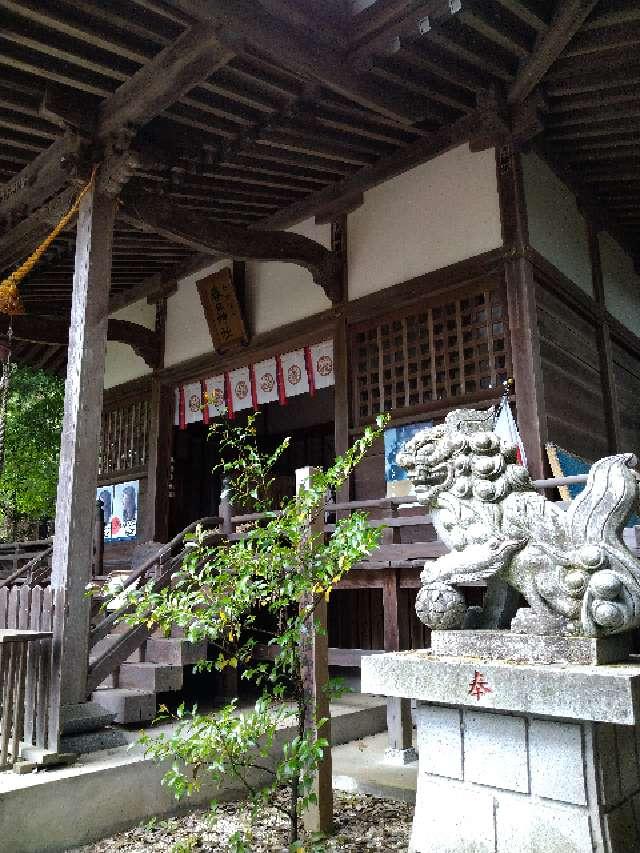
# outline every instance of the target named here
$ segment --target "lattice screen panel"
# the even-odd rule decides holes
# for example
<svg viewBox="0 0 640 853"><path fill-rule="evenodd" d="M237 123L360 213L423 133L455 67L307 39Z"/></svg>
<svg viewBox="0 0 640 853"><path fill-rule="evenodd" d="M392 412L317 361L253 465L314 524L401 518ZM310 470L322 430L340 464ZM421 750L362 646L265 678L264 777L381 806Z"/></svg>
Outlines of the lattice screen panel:
<svg viewBox="0 0 640 853"><path fill-rule="evenodd" d="M103 412L100 449L99 454L99 476L104 477L110 474L136 470L144 467L147 462L147 454L150 410L148 399L134 401Z"/></svg>
<svg viewBox="0 0 640 853"><path fill-rule="evenodd" d="M351 349L355 424L360 423L383 411L413 410L437 400L462 397L494 388L508 378L510 367L505 303L498 289L494 286L470 293L444 296L417 309L356 327L352 332Z"/></svg>

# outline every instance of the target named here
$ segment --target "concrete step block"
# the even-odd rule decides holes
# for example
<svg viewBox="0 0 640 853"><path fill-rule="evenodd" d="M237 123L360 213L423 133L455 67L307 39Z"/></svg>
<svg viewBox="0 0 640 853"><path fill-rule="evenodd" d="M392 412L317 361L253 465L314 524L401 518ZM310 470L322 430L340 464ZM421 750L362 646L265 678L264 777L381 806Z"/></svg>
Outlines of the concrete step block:
<svg viewBox="0 0 640 853"><path fill-rule="evenodd" d="M112 673L102 682L98 685L97 690L112 689L118 687L118 675L117 671Z"/></svg>
<svg viewBox="0 0 640 853"><path fill-rule="evenodd" d="M185 639L179 638L157 639L152 638L147 641L145 661L163 664L169 664L181 666L192 665L199 661L207 658L207 642L192 643Z"/></svg>
<svg viewBox="0 0 640 853"><path fill-rule="evenodd" d="M93 699L109 710L115 717L115 722L122 724L148 722L154 719L156 712L156 696L154 692L129 688L117 688L108 690L100 690L93 693Z"/></svg>
<svg viewBox="0 0 640 853"><path fill-rule="evenodd" d="M141 647L137 649L128 657L126 662L135 663L139 663L144 662L145 658L144 642Z"/></svg>
<svg viewBox="0 0 640 853"><path fill-rule="evenodd" d="M159 693L181 690L183 682L183 670L182 666L159 664L148 662L141 663L125 663L121 665L120 670L119 683L121 688L132 688Z"/></svg>

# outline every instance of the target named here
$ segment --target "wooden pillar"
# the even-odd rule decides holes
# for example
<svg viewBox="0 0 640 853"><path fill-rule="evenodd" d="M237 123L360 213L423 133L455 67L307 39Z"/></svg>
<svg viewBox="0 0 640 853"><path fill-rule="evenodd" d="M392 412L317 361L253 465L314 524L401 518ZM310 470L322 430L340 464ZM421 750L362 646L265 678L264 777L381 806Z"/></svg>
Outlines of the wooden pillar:
<svg viewBox="0 0 640 853"><path fill-rule="evenodd" d="M162 297L156 304L156 313L155 332L160 337L162 358L152 377L151 384L150 413L147 460L147 489L146 498L147 504L145 530L146 539L165 543L168 539L168 516L169 498L168 494L170 473L174 399L172 389L162 384L157 371L164 365L164 354L166 315L166 297Z"/></svg>
<svg viewBox="0 0 640 853"><path fill-rule="evenodd" d="M334 373L335 377L334 398L334 435L336 456L343 455L349 447L349 374L348 351L348 330L346 316L342 312L335 322L334 337ZM342 298L341 305L345 306L348 299L348 245L347 216L345 215L331 224L331 236L332 250L340 254L342 261ZM339 491L335 498L339 502L348 502L351 497L351 478Z"/></svg>
<svg viewBox="0 0 640 853"><path fill-rule="evenodd" d="M496 150L498 185L505 256L505 267L513 373L515 385L518 426L526 449L529 471L533 479L542 479L545 475L545 461L544 448L547 438L547 430L533 267L526 254L529 243L527 215L520 154L510 144Z"/></svg>
<svg viewBox="0 0 640 853"><path fill-rule="evenodd" d="M318 738L326 738L330 746L325 751L314 781L314 789L317 799L316 804L310 805L304 815L304 824L307 832L330 833L333 823L332 764L331 747L331 724L329 700L326 689L329 679L327 621L327 602L323 599L307 622L306 640L301 651L302 678L309 711L305 726L307 730L315 728L315 718L328 720L316 733ZM316 470L312 466L296 470L296 494L307 488ZM324 513L320 512L315 520L310 521L309 532L311 536L322 536L324 529ZM321 632L316 631L316 626L320 626Z"/></svg>
<svg viewBox="0 0 640 853"><path fill-rule="evenodd" d="M621 450L621 433L620 416L615 377L611 340L607 317L598 230L591 224L587 224L587 233L592 273L593 292L597 307L596 318L596 330L600 363L601 384L603 395L604 411L609 453L615 454Z"/></svg>
<svg viewBox="0 0 640 853"><path fill-rule="evenodd" d="M63 608L56 607L54 631L54 660L60 672L53 672L58 686L57 699L64 705L80 703L86 699L90 602L85 593L91 574L95 504L108 310L115 200L94 187L82 200L78 217L68 358L56 512L56 523L52 567L52 587L66 600Z"/></svg>
<svg viewBox="0 0 640 853"><path fill-rule="evenodd" d="M417 754L413 748L413 737L410 699L392 697L387 699L387 720L388 746L385 757L387 762L404 765L417 759ZM386 652L401 651L400 632L400 611L399 607L400 589L400 573L398 569L390 568L384 572L383 600L384 648ZM389 544L399 542L399 527L388 527L384 532L384 536ZM397 517L398 513L397 505L390 503L391 517Z"/></svg>

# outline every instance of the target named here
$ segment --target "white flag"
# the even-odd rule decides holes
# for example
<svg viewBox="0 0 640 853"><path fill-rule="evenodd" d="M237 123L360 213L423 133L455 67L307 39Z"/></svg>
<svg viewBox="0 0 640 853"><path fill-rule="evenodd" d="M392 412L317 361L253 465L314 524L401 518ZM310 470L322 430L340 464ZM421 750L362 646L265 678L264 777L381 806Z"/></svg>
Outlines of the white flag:
<svg viewBox="0 0 640 853"><path fill-rule="evenodd" d="M515 445L517 449L517 461L526 468L527 466L527 460L525 450L509 402L505 401L501 406L494 428L494 432L506 443L511 445Z"/></svg>
<svg viewBox="0 0 640 853"><path fill-rule="evenodd" d="M286 397L288 398L309 392L309 384L306 367L304 349L294 351L281 355L282 371L284 382Z"/></svg>
<svg viewBox="0 0 640 853"><path fill-rule="evenodd" d="M225 410L225 390L224 373L210 378L206 380L207 397L209 410L209 418L219 417Z"/></svg>
<svg viewBox="0 0 640 853"><path fill-rule="evenodd" d="M319 389L335 385L333 346L333 340L328 340L314 345L313 344L310 348L313 373L315 388Z"/></svg>
<svg viewBox="0 0 640 853"><path fill-rule="evenodd" d="M255 376L257 400L258 404L263 404L278 401L279 397L277 382L277 368L275 356L259 362L253 366Z"/></svg>
<svg viewBox="0 0 640 853"><path fill-rule="evenodd" d="M202 421L203 417L201 395L201 383L199 382L184 384L185 406L185 418L186 424L189 424Z"/></svg>
<svg viewBox="0 0 640 853"><path fill-rule="evenodd" d="M243 367L229 372L230 387L232 398L232 407L234 412L252 407L251 382L250 372L248 367Z"/></svg>

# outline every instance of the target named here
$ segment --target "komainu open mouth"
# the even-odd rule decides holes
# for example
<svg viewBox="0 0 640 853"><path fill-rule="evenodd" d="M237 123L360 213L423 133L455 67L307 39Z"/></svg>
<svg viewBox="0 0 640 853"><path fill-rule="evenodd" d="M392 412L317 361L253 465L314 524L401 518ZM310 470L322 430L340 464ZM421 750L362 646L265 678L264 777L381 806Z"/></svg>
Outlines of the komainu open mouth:
<svg viewBox="0 0 640 853"><path fill-rule="evenodd" d="M421 472L421 482L429 486L437 486L444 485L449 476L449 468L445 465L432 469L423 469Z"/></svg>

